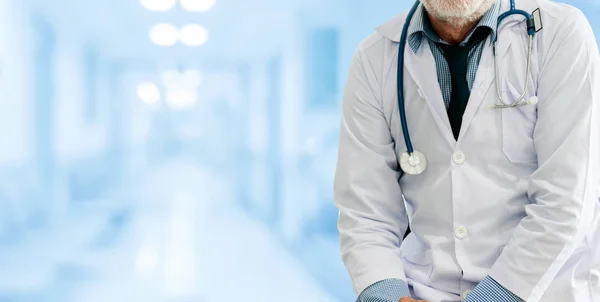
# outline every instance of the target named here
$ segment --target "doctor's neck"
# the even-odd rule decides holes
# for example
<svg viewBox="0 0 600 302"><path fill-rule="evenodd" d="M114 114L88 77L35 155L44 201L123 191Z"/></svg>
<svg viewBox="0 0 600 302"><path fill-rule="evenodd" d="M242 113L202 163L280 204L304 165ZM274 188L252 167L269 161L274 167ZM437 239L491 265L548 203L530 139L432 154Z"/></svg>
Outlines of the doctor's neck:
<svg viewBox="0 0 600 302"><path fill-rule="evenodd" d="M421 0L426 12L431 22L432 27L442 40L448 43L455 44L459 44L464 40L479 21L493 6L499 0Z"/></svg>

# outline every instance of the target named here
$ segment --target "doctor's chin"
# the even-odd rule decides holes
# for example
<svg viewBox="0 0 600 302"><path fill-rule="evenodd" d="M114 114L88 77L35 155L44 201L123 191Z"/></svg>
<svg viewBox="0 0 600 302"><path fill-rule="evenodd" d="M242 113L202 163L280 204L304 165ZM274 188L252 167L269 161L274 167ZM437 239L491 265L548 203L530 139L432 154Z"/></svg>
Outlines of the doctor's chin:
<svg viewBox="0 0 600 302"><path fill-rule="evenodd" d="M254 0L0 0L0 302L524 302L600 302L600 3L596 0Z"/></svg>

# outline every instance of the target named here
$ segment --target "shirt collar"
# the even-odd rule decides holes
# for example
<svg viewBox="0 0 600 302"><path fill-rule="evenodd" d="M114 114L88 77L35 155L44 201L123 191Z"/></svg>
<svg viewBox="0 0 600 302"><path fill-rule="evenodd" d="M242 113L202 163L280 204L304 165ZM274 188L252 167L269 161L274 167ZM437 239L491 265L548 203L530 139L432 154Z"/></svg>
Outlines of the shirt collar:
<svg viewBox="0 0 600 302"><path fill-rule="evenodd" d="M412 50L416 53L421 45L422 37L424 36L436 43L444 43L435 32L432 27L428 16L422 4L417 9L411 22L408 29L408 43ZM476 29L482 27L487 27L491 29L492 40L495 38L497 29L497 21L500 11L500 5L497 0L493 5L480 20L478 24L461 44L467 43Z"/></svg>

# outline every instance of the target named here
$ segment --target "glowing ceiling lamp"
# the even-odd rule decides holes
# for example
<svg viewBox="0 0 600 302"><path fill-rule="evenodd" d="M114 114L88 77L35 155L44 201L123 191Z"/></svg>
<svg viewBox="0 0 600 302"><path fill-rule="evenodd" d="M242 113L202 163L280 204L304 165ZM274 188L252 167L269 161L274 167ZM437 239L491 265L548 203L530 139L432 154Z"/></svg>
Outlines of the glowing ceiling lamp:
<svg viewBox="0 0 600 302"><path fill-rule="evenodd" d="M191 46L199 46L205 44L209 38L209 34L208 30L204 27L200 25L196 24L190 24L183 27L182 26L179 36L181 42L186 45Z"/></svg>
<svg viewBox="0 0 600 302"><path fill-rule="evenodd" d="M171 9L175 6L176 2L176 0L140 0L141 5L145 8L151 11L167 11Z"/></svg>
<svg viewBox="0 0 600 302"><path fill-rule="evenodd" d="M189 11L200 12L204 12L209 10L214 7L215 3L216 5L216 0L181 0L181 6L185 9Z"/></svg>
<svg viewBox="0 0 600 302"><path fill-rule="evenodd" d="M169 107L176 110L181 109L187 109L191 108L195 106L197 101L197 93L195 89L169 89L166 94L166 102Z"/></svg>
<svg viewBox="0 0 600 302"><path fill-rule="evenodd" d="M172 46L177 43L179 37L179 33L176 27L170 24L162 23L156 25L151 28L149 32L149 36L152 42L157 45L162 46Z"/></svg>
<svg viewBox="0 0 600 302"><path fill-rule="evenodd" d="M197 88L202 82L203 75L200 71L191 69L181 72L174 70L168 70L163 72L161 76L162 81L164 85L169 88Z"/></svg>
<svg viewBox="0 0 600 302"><path fill-rule="evenodd" d="M140 83L137 88L137 94L140 99L145 103L150 105L158 103L160 101L161 95L159 88L154 83L150 82L143 82L145 83Z"/></svg>

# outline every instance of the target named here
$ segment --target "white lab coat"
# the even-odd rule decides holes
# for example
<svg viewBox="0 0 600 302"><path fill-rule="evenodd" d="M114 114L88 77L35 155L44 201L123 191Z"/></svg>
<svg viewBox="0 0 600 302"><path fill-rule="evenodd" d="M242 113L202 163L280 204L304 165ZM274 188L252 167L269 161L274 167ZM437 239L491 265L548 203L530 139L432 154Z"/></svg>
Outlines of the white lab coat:
<svg viewBox="0 0 600 302"><path fill-rule="evenodd" d="M486 43L463 121L458 142L454 140L437 79L435 63L428 43L423 43L416 55L407 45L404 72L405 99L408 125L415 149L424 153L428 159L428 168L421 176L401 175L398 165L399 156L406 151L399 119L396 86L398 42L406 15L399 16L378 27L376 32L361 43L352 63L343 101L341 131L334 197L340 211L338 226L341 238L341 253L357 294L376 281L396 277L408 282L416 297L431 301L457 301L489 274L507 289L530 302L600 301L600 203L598 198L600 179L600 64L598 49L590 25L581 12L569 6L544 0L519 0L516 7L531 12L537 8L541 9L544 28L535 36L529 94L539 96L538 105L507 109L491 109L498 100L491 47ZM502 69L501 89L505 99L514 101L523 90L527 49L527 38L523 17L513 16L504 21L499 28L499 53ZM405 240L401 240L409 222L413 233ZM502 11L508 10L508 0L502 0Z"/></svg>

